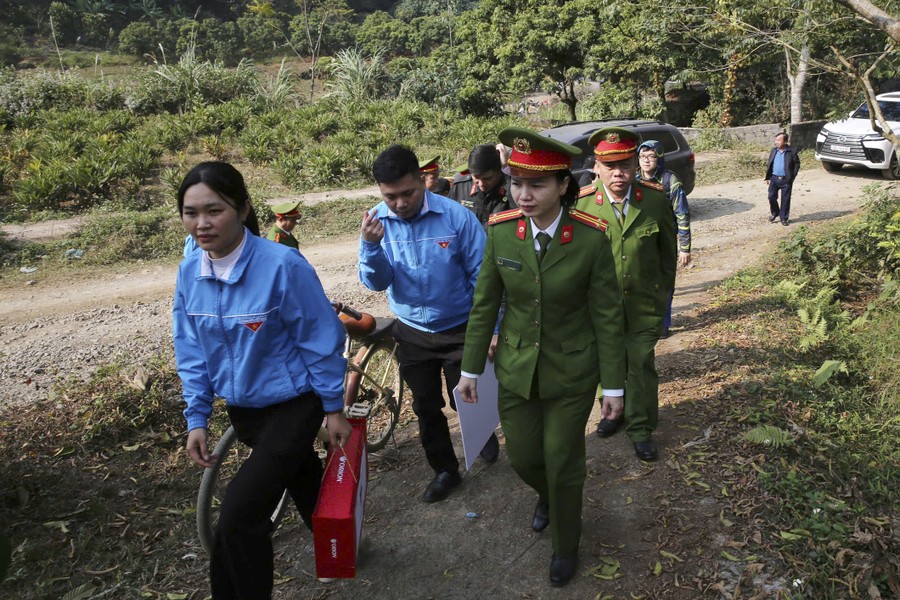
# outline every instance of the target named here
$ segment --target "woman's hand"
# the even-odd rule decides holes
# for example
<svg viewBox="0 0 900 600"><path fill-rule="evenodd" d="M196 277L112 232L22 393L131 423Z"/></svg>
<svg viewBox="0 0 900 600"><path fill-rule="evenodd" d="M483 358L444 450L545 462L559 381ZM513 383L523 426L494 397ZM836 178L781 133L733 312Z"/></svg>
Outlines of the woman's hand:
<svg viewBox="0 0 900 600"><path fill-rule="evenodd" d="M456 388L463 400L468 403L477 403L478 399L477 392L477 379L470 378L465 376L461 376Z"/></svg>
<svg viewBox="0 0 900 600"><path fill-rule="evenodd" d="M326 417L326 426L329 436L329 443L333 446L338 445L343 448L350 438L352 431L352 426L341 411L334 413L329 413Z"/></svg>
<svg viewBox="0 0 900 600"><path fill-rule="evenodd" d="M494 334L492 337L491 342L489 346L488 353L488 358L492 363L494 360L499 338L499 334Z"/></svg>
<svg viewBox="0 0 900 600"><path fill-rule="evenodd" d="M601 418L613 421L618 420L622 416L624 405L624 396L608 396L604 395L602 401Z"/></svg>
<svg viewBox="0 0 900 600"><path fill-rule="evenodd" d="M209 454L208 449L208 433L206 428L195 428L188 433L186 448L188 454L193 461L200 466L207 468L214 466L218 457Z"/></svg>

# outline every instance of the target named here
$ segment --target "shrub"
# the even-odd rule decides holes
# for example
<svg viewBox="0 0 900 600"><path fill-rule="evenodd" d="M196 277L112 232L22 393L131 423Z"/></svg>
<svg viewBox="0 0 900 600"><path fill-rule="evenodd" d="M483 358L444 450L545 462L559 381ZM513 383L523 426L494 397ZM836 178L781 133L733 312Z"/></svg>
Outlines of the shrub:
<svg viewBox="0 0 900 600"><path fill-rule="evenodd" d="M119 34L119 51L149 61L153 59L159 51L160 45L166 46L161 38L159 29L151 23L140 21L134 21L126 26Z"/></svg>
<svg viewBox="0 0 900 600"><path fill-rule="evenodd" d="M95 264L113 264L126 260L142 260L175 257L181 252L184 238L184 229L176 214L170 208L166 207L148 211L126 211L111 215L96 215L88 219L78 229L75 235L67 242L70 246L86 250L83 260Z"/></svg>
<svg viewBox="0 0 900 600"><path fill-rule="evenodd" d="M381 96L386 78L385 64L382 51L377 51L368 59L359 48L350 48L340 51L334 58L334 62L328 67L332 79L326 84L330 95L344 102L360 102L373 100Z"/></svg>

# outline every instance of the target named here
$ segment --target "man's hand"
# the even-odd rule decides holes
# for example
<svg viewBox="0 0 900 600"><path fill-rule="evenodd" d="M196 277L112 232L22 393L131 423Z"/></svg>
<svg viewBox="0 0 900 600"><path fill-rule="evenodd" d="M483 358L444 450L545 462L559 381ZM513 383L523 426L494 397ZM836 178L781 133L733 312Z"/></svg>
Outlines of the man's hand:
<svg viewBox="0 0 900 600"><path fill-rule="evenodd" d="M624 405L624 397L620 396L608 396L604 395L602 401L601 418L613 421L617 420L622 417Z"/></svg>
<svg viewBox="0 0 900 600"><path fill-rule="evenodd" d="M208 433L206 428L195 428L188 433L186 448L188 454L193 461L200 466L207 468L214 466L218 457L209 454L208 449Z"/></svg>
<svg viewBox="0 0 900 600"><path fill-rule="evenodd" d="M771 180L766 179L765 182L766 185L769 185L770 181Z"/></svg>
<svg viewBox="0 0 900 600"><path fill-rule="evenodd" d="M456 388L463 400L468 403L477 403L478 399L477 392L477 380L462 375Z"/></svg>
<svg viewBox="0 0 900 600"><path fill-rule="evenodd" d="M379 220L367 211L365 211L361 227L361 236L364 241L375 243L380 243L384 235L384 229Z"/></svg>
<svg viewBox="0 0 900 600"><path fill-rule="evenodd" d="M326 427L329 437L329 442L332 447L336 445L343 447L349 441L352 431L352 426L344 415L343 411L327 414L326 419Z"/></svg>
<svg viewBox="0 0 900 600"><path fill-rule="evenodd" d="M691 253L687 252L679 251L678 262L681 267L686 267L691 261Z"/></svg>
<svg viewBox="0 0 900 600"><path fill-rule="evenodd" d="M488 358L492 363L494 360L497 346L499 338L499 334L494 334L492 337L491 342L489 346L488 353Z"/></svg>

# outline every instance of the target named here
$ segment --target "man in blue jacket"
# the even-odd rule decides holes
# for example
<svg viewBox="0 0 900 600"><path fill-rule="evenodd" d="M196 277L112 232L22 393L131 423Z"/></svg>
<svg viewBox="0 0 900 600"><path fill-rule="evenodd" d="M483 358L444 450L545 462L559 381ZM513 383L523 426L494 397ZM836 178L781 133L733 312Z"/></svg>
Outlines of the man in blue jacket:
<svg viewBox="0 0 900 600"><path fill-rule="evenodd" d="M769 223L779 219L782 225L787 226L789 222L790 205L792 186L800 168L800 161L796 149L788 144L788 135L785 131L775 135L775 144L770 153L767 163L765 181L768 186L768 197L770 208ZM778 198L779 189L781 193L781 203L779 207Z"/></svg>
<svg viewBox="0 0 900 600"><path fill-rule="evenodd" d="M418 159L411 149L394 144L379 154L373 165L373 173L384 200L362 218L359 257L359 279L367 288L378 291L386 290L391 309L398 317L393 336L400 344L398 352L401 375L413 393L413 409L419 420L420 437L428 462L436 474L422 495L425 502L435 502L444 498L460 483L459 464L450 437L447 419L442 411L445 404L442 387L442 374L451 405L455 409L452 391L458 383L466 328L486 239L482 226L473 213L450 199L428 191L420 175ZM498 460L499 444L493 435L480 454L489 464Z"/></svg>

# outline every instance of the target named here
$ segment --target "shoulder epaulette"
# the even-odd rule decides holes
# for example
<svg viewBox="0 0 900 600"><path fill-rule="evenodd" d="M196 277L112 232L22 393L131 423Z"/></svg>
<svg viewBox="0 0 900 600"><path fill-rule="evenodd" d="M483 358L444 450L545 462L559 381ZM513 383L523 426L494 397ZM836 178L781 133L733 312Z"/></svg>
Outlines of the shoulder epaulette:
<svg viewBox="0 0 900 600"><path fill-rule="evenodd" d="M647 180L641 180L638 182L644 187L658 191L663 193L664 189L662 184L655 181Z"/></svg>
<svg viewBox="0 0 900 600"><path fill-rule="evenodd" d="M518 209L514 209L491 214L488 221L489 225L493 225L519 218L523 216L522 210L517 208Z"/></svg>
<svg viewBox="0 0 900 600"><path fill-rule="evenodd" d="M568 212L571 218L583 224L604 232L607 230L608 225L607 221L583 211L576 209L572 209Z"/></svg>
<svg viewBox="0 0 900 600"><path fill-rule="evenodd" d="M597 192L597 186L592 184L581 188L579 191L578 196L579 199L593 194Z"/></svg>

